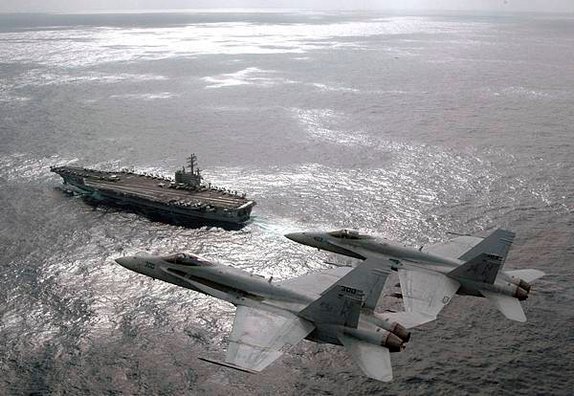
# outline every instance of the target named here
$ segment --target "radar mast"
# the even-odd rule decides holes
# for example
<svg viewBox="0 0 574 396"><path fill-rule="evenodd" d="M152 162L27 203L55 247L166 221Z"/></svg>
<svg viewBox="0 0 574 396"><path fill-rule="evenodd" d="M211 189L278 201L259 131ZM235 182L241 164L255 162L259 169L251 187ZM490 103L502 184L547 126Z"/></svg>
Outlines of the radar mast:
<svg viewBox="0 0 574 396"><path fill-rule="evenodd" d="M194 168L196 168L197 167L196 172L199 176L200 169L197 166L197 157L193 152L187 160L188 165L190 169L190 173L194 174Z"/></svg>
<svg viewBox="0 0 574 396"><path fill-rule="evenodd" d="M186 168L185 166L180 170L176 171L175 177L176 183L184 184L192 188L199 188L201 184L202 177L200 173L200 169L197 164L197 157L193 152L187 159L187 165L189 168L190 172L186 172Z"/></svg>

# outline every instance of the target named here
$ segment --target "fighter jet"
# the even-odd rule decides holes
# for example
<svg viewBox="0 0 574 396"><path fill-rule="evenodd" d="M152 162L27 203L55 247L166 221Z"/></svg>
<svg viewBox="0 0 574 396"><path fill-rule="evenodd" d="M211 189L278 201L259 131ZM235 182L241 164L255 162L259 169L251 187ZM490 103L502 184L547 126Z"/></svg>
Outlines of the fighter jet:
<svg viewBox="0 0 574 396"><path fill-rule="evenodd" d="M498 229L485 238L466 235L462 235L443 243L416 248L411 247L382 238L361 234L356 231L344 229L332 232L305 232L286 234L287 238L299 243L351 257L378 263L380 269L389 268L398 272L405 310L427 316L427 321L434 320L442 309L450 302L454 294L487 297L507 319L523 322L527 319L519 301L526 300L531 289L530 283L544 275L542 271L531 269L501 271L511 245L515 236L514 232Z"/></svg>
<svg viewBox="0 0 574 396"><path fill-rule="evenodd" d="M354 269L340 267L277 282L238 269L213 262L193 254L180 253L167 256L133 256L115 259L117 263L133 271L230 302L237 307L229 345L224 362L203 358L202 360L243 371L257 372L262 370L303 339L344 346L348 352L368 377L382 381L389 381L393 378L389 352L401 351L411 336L407 328L416 326L420 320L417 315L403 312L374 313L389 271L381 267L376 261L367 259Z"/></svg>

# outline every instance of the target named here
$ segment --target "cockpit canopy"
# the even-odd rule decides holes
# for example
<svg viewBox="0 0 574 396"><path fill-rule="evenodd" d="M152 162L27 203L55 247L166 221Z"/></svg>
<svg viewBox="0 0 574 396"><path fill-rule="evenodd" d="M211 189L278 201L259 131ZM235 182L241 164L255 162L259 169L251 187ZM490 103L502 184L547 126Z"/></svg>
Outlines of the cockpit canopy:
<svg viewBox="0 0 574 396"><path fill-rule="evenodd" d="M180 265L189 266L201 266L205 267L209 266L213 266L213 264L205 259L200 257L196 255L184 253L178 253L169 256L163 257L163 260L169 263Z"/></svg>
<svg viewBox="0 0 574 396"><path fill-rule="evenodd" d="M358 231L345 229L342 229L337 231L329 232L329 236L330 235L337 238L348 239L369 239L370 237L366 235L360 235Z"/></svg>

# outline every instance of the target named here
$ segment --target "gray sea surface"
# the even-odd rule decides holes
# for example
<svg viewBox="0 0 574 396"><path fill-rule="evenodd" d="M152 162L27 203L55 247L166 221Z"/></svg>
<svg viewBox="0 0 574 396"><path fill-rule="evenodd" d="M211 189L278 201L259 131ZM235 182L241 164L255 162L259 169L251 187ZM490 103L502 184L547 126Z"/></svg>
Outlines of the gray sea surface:
<svg viewBox="0 0 574 396"><path fill-rule="evenodd" d="M574 387L574 17L522 15L485 16L294 12L204 12L74 15L0 14L0 394L72 395L319 394L572 394ZM235 310L230 304L127 271L113 259L143 251L161 255L185 250L278 280L328 268L324 260L350 261L287 241L283 233L309 229L334 229L353 228L418 246L450 239L448 232L487 233L500 226L518 233L505 268L537 268L546 272L523 305L529 322L511 323L483 299L457 296L436 321L415 330L406 350L392 356L395 380L387 384L367 379L342 348L304 341L258 376L203 363L197 357L223 358ZM85 204L80 198L66 196L57 188L62 181L48 170L50 165L69 164L109 169L133 166L135 170L171 175L191 152L197 153L205 177L214 184L245 192L257 202L253 222L239 232L207 227L192 229L154 222L135 214ZM400 309L401 300L388 296L384 304Z"/></svg>

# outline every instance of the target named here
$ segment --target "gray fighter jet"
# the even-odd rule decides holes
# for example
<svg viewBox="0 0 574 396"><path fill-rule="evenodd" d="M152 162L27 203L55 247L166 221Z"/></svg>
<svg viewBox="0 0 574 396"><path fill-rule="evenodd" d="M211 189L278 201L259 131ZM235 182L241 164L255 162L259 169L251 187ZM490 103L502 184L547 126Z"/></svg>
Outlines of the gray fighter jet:
<svg viewBox="0 0 574 396"><path fill-rule="evenodd" d="M516 234L499 228L486 238L462 235L443 243L416 248L410 247L382 238L361 234L356 231L344 229L332 232L306 232L286 234L287 238L299 243L351 257L378 263L381 269L388 268L398 271L405 311L425 315L428 321L434 320L442 309L448 304L455 293L488 298L508 319L525 322L526 318L519 301L526 300L531 288L529 283L545 275L542 271L531 269L500 271Z"/></svg>
<svg viewBox="0 0 574 396"><path fill-rule="evenodd" d="M354 269L341 267L278 282L234 268L212 262L193 254L178 253L170 256L134 256L115 259L119 264L130 270L227 301L237 306L230 342L224 362L202 359L217 364L249 372L261 371L304 338L318 342L343 345L368 377L382 381L391 381L392 371L389 352L401 351L411 336L407 328L418 324L418 317L404 312L375 313L375 309L388 274L389 270L380 266L376 261L367 259Z"/></svg>

